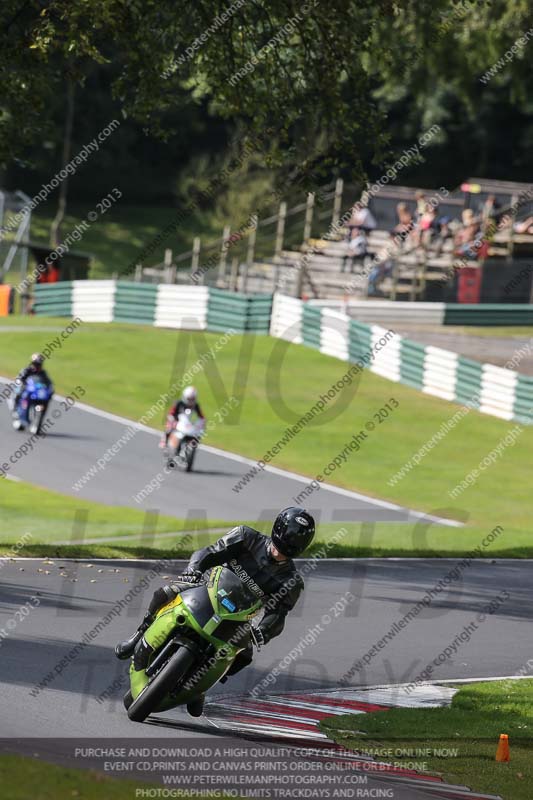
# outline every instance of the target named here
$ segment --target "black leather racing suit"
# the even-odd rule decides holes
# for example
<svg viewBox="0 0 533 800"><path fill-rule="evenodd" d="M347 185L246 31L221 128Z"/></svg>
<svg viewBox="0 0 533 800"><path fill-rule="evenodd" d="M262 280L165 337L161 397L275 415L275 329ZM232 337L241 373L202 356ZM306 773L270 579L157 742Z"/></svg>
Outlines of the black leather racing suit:
<svg viewBox="0 0 533 800"><path fill-rule="evenodd" d="M233 529L214 544L201 549L194 553L189 562L188 571L197 571L204 572L208 569L223 564L236 573L257 596L261 598L265 613L258 627L266 643L283 631L286 616L294 607L304 586L304 582L291 559L276 563L269 555L268 546L271 539L250 527L243 525ZM227 674L234 674L252 662L253 652L251 643L248 648L241 652ZM168 597L163 590L157 590L149 610L155 613L155 606L168 602ZM156 594L163 592L160 597L156 601Z"/></svg>

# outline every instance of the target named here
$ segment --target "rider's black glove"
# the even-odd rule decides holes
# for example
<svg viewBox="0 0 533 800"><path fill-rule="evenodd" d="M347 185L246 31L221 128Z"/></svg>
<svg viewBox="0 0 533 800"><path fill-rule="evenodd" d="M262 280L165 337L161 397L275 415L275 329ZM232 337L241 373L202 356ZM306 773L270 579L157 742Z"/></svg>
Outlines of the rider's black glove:
<svg viewBox="0 0 533 800"><path fill-rule="evenodd" d="M192 570L182 574L180 577L181 581L193 584L197 584L200 583L203 577L203 573L198 570Z"/></svg>

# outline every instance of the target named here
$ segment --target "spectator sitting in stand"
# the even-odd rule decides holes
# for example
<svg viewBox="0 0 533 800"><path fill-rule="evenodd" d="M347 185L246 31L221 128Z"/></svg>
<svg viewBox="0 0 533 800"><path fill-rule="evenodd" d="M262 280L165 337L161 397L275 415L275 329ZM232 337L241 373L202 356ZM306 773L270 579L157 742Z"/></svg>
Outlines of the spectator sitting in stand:
<svg viewBox="0 0 533 800"><path fill-rule="evenodd" d="M474 212L470 209L464 209L462 213L462 228L457 232L454 243L455 247L454 251L455 255L465 257L472 260L477 258L479 246L478 236L481 227L478 219L474 216Z"/></svg>
<svg viewBox="0 0 533 800"><path fill-rule="evenodd" d="M453 237L451 226L452 221L450 217L446 215L439 215L439 207L435 206L435 220L434 227L436 239L435 255L439 255L442 251L445 241Z"/></svg>
<svg viewBox="0 0 533 800"><path fill-rule="evenodd" d="M523 234L533 234L533 215L524 220L515 222L513 225L513 228L516 233Z"/></svg>
<svg viewBox="0 0 533 800"><path fill-rule="evenodd" d="M413 217L405 202L399 202L396 207L396 211L398 219L398 222L393 229L392 234L396 237L396 241L404 243L413 229Z"/></svg>
<svg viewBox="0 0 533 800"><path fill-rule="evenodd" d="M377 223L375 218L368 206L358 203L353 208L351 217L347 225L350 231L349 240L351 239L351 232L353 228L358 228L368 233L377 228Z"/></svg>
<svg viewBox="0 0 533 800"><path fill-rule="evenodd" d="M501 217L500 208L500 204L494 194L489 194L481 209L481 222L483 231L486 231L492 223L496 226L499 222Z"/></svg>
<svg viewBox="0 0 533 800"><path fill-rule="evenodd" d="M424 213L426 208L427 203L426 198L424 192L419 190L415 192L416 209L415 212L415 222L418 222Z"/></svg>
<svg viewBox="0 0 533 800"><path fill-rule="evenodd" d="M375 257L374 265L368 277L368 283L367 296L382 296L379 286L387 276L391 275L394 267L394 255L399 249L396 236L391 232L390 236L392 241L388 242Z"/></svg>
<svg viewBox="0 0 533 800"><path fill-rule="evenodd" d="M427 249L430 246L433 236L438 229L437 222L437 210L432 204L426 203L425 209L418 222L419 239L418 243Z"/></svg>
<svg viewBox="0 0 533 800"><path fill-rule="evenodd" d="M367 253L367 240L366 233L364 228L352 228L348 245L349 254L344 256L341 269L344 272L349 259L350 262L350 273L352 273L354 265L356 259L362 262Z"/></svg>

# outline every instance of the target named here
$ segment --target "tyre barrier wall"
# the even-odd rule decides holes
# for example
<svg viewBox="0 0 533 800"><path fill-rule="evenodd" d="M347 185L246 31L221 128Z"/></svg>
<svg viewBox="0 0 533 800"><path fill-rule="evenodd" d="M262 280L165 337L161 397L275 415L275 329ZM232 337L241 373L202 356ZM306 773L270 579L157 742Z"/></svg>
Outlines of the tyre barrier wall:
<svg viewBox="0 0 533 800"><path fill-rule="evenodd" d="M252 331L258 333L269 333L272 304L272 295L242 295L202 286L185 286L165 284L156 285L122 281L90 281L81 280L34 286L34 312L39 315L77 317L87 322L107 322L116 321L149 324L159 327L195 330L227 330L231 328L238 332Z"/></svg>
<svg viewBox="0 0 533 800"><path fill-rule="evenodd" d="M48 284L36 285L33 290L34 295L33 310L35 314L48 316L67 317L73 317L72 300L74 281L65 281L52 284Z"/></svg>
<svg viewBox="0 0 533 800"><path fill-rule="evenodd" d="M159 327L195 330L205 330L207 326L207 311L209 290L206 286L195 287L159 284L157 290L154 325Z"/></svg>
<svg viewBox="0 0 533 800"><path fill-rule="evenodd" d="M116 286L115 281L98 280L90 281L90 289L87 288L88 281L77 280L71 282L72 290L72 316L89 322L111 322L114 318Z"/></svg>
<svg viewBox="0 0 533 800"><path fill-rule="evenodd" d="M392 325L390 324L413 323L442 325L445 321L445 304L441 302L420 302L386 301L375 300L369 301L350 301L346 304L342 301L310 300L309 304L316 308L331 308L346 313L361 322Z"/></svg>
<svg viewBox="0 0 533 800"><path fill-rule="evenodd" d="M477 362L440 348L419 344L378 325L370 325L356 320L338 311L309 304L277 294L274 298L270 331L273 336L319 348L321 352L346 361L366 363L369 370L387 379L408 385L427 394L476 409L484 413L510 421L515 420L524 424L533 424L533 377L523 376L511 370Z"/></svg>
<svg viewBox="0 0 533 800"><path fill-rule="evenodd" d="M347 301L310 300L308 304L314 308L329 308L349 314L360 322L392 325L406 323L442 325L484 326L494 326L533 325L533 304L472 304L432 302L373 301Z"/></svg>
<svg viewBox="0 0 533 800"><path fill-rule="evenodd" d="M529 304L460 304L445 304L444 325L485 326L494 326L533 325L533 305Z"/></svg>
<svg viewBox="0 0 533 800"><path fill-rule="evenodd" d="M533 378L489 364L482 364L441 348L416 343L384 327L356 320L340 311L281 295L242 295L202 286L192 287L108 281L72 281L35 287L34 309L36 314L52 316L79 317L86 322L137 322L161 327L185 329L263 333L298 344L303 344L342 361L358 362L380 376L449 401L469 406L489 415L533 425Z"/></svg>
<svg viewBox="0 0 533 800"><path fill-rule="evenodd" d="M269 333L272 304L272 295L245 295L233 293L214 288L204 290L208 292L207 315L207 326L209 330L226 331L230 328L237 332Z"/></svg>
<svg viewBox="0 0 533 800"><path fill-rule="evenodd" d="M158 286L154 284L148 284L129 282L117 282L116 286L113 319L117 321L131 323L155 324L158 290Z"/></svg>

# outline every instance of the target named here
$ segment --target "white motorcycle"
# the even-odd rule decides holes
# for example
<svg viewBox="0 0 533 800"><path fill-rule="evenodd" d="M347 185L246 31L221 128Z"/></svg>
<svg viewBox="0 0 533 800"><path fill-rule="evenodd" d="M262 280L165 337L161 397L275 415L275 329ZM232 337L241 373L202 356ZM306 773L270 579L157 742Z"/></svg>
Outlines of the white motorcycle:
<svg viewBox="0 0 533 800"><path fill-rule="evenodd" d="M181 468L183 471L190 472L192 469L197 449L201 438L204 432L205 421L193 413L191 409L187 409L179 415L175 427L169 436L167 447L167 466L171 469Z"/></svg>

